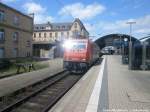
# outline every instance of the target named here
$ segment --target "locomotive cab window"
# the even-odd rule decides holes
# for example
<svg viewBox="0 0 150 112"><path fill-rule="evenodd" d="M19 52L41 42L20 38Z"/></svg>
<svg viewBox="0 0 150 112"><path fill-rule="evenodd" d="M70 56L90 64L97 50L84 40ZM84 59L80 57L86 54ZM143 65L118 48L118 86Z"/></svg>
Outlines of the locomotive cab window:
<svg viewBox="0 0 150 112"><path fill-rule="evenodd" d="M78 49L79 50L86 49L86 44L75 44L73 47L73 49Z"/></svg>

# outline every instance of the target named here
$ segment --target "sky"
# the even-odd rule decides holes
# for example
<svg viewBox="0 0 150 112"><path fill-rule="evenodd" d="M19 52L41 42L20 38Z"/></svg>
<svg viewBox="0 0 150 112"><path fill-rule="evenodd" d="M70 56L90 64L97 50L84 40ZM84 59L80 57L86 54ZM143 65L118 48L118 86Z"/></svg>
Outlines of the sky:
<svg viewBox="0 0 150 112"><path fill-rule="evenodd" d="M37 23L46 23L47 21L52 22L73 22L75 18L79 18L82 21L86 28L89 32L92 39L96 39L105 35L110 34L116 33L125 34L129 34L129 24L125 24L128 22L133 21L137 24L133 24L132 31L132 36L136 37L137 38L141 38L149 35L150 33L150 0L0 0L3 3L8 5L26 14L34 13L35 15L34 22Z"/></svg>

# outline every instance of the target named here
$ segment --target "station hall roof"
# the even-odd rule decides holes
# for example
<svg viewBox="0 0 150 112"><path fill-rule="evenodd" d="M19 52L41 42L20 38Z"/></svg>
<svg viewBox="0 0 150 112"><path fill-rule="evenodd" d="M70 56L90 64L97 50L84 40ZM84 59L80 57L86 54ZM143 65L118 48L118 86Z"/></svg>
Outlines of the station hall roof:
<svg viewBox="0 0 150 112"><path fill-rule="evenodd" d="M120 39L122 39L127 38L128 42L130 40L130 36L125 34L108 34L110 35L106 35L101 37L94 41L98 44L98 46L101 48L108 46L107 45L106 41L107 43L108 41L106 40L110 39L109 42L110 45L113 45L113 40L117 38ZM139 40L134 37L131 37L132 42L141 42Z"/></svg>

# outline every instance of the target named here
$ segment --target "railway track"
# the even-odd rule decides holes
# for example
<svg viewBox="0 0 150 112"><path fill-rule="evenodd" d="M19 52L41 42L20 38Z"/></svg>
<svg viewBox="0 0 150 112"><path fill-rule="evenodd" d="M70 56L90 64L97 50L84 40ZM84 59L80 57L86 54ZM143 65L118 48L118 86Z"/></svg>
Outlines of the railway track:
<svg viewBox="0 0 150 112"><path fill-rule="evenodd" d="M0 112L46 112L63 96L78 80L83 76L81 75L71 74L67 72L62 72L52 77L47 79L39 84L34 85L34 87L29 89L28 92L24 92L23 95L19 96L16 96L15 100L10 104L1 108L0 107Z"/></svg>

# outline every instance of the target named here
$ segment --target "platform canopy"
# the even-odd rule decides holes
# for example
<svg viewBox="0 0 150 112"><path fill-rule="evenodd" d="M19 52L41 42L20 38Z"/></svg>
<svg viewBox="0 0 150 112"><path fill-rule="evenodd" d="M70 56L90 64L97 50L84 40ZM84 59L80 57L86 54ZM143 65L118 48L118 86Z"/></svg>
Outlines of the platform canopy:
<svg viewBox="0 0 150 112"><path fill-rule="evenodd" d="M126 41L129 42L130 38L130 36L125 34L108 34L110 35L106 35L99 38L95 41L100 48L101 49L107 46L120 46L122 43ZM131 41L134 43L135 42L141 42L139 40L134 37L131 37Z"/></svg>

